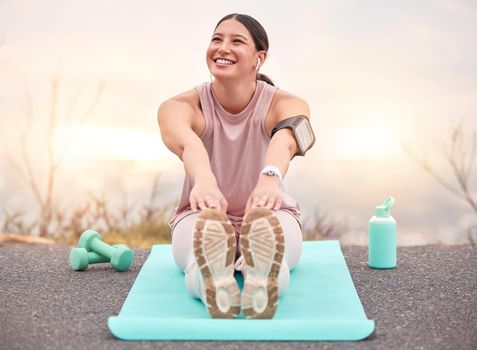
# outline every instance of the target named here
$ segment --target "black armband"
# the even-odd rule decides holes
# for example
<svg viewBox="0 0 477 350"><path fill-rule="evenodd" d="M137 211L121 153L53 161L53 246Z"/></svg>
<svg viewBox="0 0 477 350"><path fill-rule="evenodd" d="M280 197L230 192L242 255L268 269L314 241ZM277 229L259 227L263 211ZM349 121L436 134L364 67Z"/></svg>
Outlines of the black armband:
<svg viewBox="0 0 477 350"><path fill-rule="evenodd" d="M303 156L306 152L306 151L312 147L315 141L315 136L312 129L311 125L307 117L303 115L299 115L297 116L291 117L278 122L272 130L271 137L279 130L285 128L290 128L297 144L297 151L295 155Z"/></svg>

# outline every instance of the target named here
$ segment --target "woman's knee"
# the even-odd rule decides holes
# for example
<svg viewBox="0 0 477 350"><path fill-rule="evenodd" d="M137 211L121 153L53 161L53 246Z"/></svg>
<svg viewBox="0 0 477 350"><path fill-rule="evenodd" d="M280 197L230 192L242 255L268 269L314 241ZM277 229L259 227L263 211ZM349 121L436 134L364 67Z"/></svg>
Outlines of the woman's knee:
<svg viewBox="0 0 477 350"><path fill-rule="evenodd" d="M281 225L284 232L285 242L285 258L290 270L291 270L296 266L299 261L301 257L303 246L303 238L301 229L299 224L295 217L287 211L280 210L275 212L276 215L279 220Z"/></svg>
<svg viewBox="0 0 477 350"><path fill-rule="evenodd" d="M191 214L179 221L174 227L172 234L172 252L173 258L177 266L184 272L188 265L193 254L193 238L195 223L199 214Z"/></svg>

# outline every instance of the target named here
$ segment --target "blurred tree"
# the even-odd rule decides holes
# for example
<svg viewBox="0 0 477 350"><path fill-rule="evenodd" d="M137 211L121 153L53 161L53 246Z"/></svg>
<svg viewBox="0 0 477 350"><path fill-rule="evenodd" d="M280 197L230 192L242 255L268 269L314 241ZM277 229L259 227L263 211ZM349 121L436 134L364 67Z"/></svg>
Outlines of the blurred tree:
<svg viewBox="0 0 477 350"><path fill-rule="evenodd" d="M321 211L320 207L315 207L313 215L304 215L302 224L304 240L315 240L338 239L350 229L347 221L343 220L338 220L334 217Z"/></svg>
<svg viewBox="0 0 477 350"><path fill-rule="evenodd" d="M472 209L477 215L477 201L472 196L469 186L469 180L471 177L474 158L477 147L477 135L475 131L472 132L472 139L470 148L470 152L466 149L463 122L461 121L450 128L449 138L443 143L436 144L439 152L444 158L451 169L458 186L458 187L450 183L437 171L431 166L423 151L420 156L407 145L403 145L404 150L408 156L414 160L422 169L447 190L459 198L464 200ZM474 236L475 227L468 228L468 236L470 241L475 243L476 239Z"/></svg>
<svg viewBox="0 0 477 350"><path fill-rule="evenodd" d="M25 99L25 109L26 119L19 138L19 150L21 154L18 162L8 151L8 161L18 173L32 194L39 209L39 219L36 224L39 236L44 237L50 233L51 224L54 219L63 216L59 213L55 200L55 194L60 167L72 140L81 127L91 116L99 104L106 83L102 80L98 85L96 93L93 99L77 120L75 126L70 128L70 134L64 138L64 142L61 147L55 149L54 145L56 140L59 116L63 121L72 123L72 115L76 108L78 98L81 91L81 87L77 89L69 102L66 112L58 115L58 101L60 78L58 73L51 78L51 92L50 111L47 122L47 133L43 143L35 147L35 152L43 151L48 156L45 166L46 182L41 182L36 174L39 169L34 169L28 142L30 135L34 132L33 127L34 115L30 91L24 83Z"/></svg>

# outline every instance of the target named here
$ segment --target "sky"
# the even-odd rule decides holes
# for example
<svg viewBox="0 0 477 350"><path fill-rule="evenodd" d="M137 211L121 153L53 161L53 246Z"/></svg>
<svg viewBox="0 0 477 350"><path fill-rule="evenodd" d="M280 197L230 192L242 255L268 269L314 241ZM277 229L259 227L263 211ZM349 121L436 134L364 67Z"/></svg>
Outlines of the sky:
<svg viewBox="0 0 477 350"><path fill-rule="evenodd" d="M113 198L126 194L133 201L141 201L149 190L152 179L160 172L163 198L173 200L178 197L184 172L181 163L162 143L156 121L157 107L165 100L210 79L204 53L219 18L232 12L245 13L254 16L266 29L270 43L269 54L260 71L271 77L279 88L306 99L310 107L312 123L318 142L306 157L293 159L285 180L287 191L300 202L305 217L318 210L349 225L347 241L364 245L367 222L375 207L391 195L397 198L393 214L399 224L400 244L457 243L464 241L466 229L477 222L475 214L466 203L449 193L426 174L403 152L403 143L419 152L425 151L430 162L447 181L455 183L449 167L436 150L436 145L448 141L450 127L462 120L469 152L471 136L477 129L477 4L472 1L300 1L180 1L25 1L1 0L0 5L0 137L3 143L0 152L0 196L3 208L36 213L31 194L7 161L7 153L20 160L18 140L26 122L26 95L31 95L33 122L28 144L38 179L43 182L46 154L43 146L51 108L51 81L55 75L59 77L58 122L55 144L57 155L67 143L57 198L64 206L72 206L84 199L85 192L104 193ZM87 111L102 81L105 85L99 103L85 123L80 126L78 121ZM475 199L477 195L477 178L475 168L469 186Z"/></svg>

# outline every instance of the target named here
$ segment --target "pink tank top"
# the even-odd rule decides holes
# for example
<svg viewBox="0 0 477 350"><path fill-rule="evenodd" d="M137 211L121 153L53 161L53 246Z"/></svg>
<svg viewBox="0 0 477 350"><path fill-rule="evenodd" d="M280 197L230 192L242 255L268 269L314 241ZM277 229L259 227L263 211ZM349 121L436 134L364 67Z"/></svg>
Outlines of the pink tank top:
<svg viewBox="0 0 477 350"><path fill-rule="evenodd" d="M216 178L218 186L228 203L227 215L236 229L240 226L247 201L258 180L260 172L265 165L264 160L270 139L266 132L265 125L265 118L270 107L276 87L259 80L252 98L248 105L238 114L231 114L224 109L217 99L211 87L211 83L207 82L195 88L199 95L203 114L205 119L205 131L200 137L208 153L212 171ZM172 229L183 218L193 213L190 207L189 198L192 185L186 174L179 203L174 214L169 223ZM299 222L300 210L298 203L286 193L282 185L283 204L280 209L290 212Z"/></svg>

